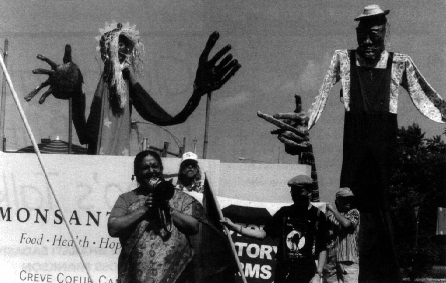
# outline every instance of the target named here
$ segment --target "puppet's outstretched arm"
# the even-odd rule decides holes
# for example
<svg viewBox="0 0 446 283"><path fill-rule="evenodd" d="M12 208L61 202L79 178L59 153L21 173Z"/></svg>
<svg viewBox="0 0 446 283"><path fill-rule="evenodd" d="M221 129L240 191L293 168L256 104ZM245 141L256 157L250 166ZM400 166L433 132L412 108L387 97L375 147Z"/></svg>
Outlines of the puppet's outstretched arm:
<svg viewBox="0 0 446 283"><path fill-rule="evenodd" d="M237 60L230 54L226 55L231 49L230 45L225 46L220 50L209 60L209 55L212 49L215 45L219 37L219 32L213 32L209 37L205 47L200 56L195 78L194 83L194 90L192 95L182 110L177 115L172 116L165 111L140 85L134 78L133 72L129 67L128 70L132 89L131 94L132 103L140 115L146 120L161 126L173 125L185 122L198 105L202 96L206 94L219 89L230 80L241 67Z"/></svg>

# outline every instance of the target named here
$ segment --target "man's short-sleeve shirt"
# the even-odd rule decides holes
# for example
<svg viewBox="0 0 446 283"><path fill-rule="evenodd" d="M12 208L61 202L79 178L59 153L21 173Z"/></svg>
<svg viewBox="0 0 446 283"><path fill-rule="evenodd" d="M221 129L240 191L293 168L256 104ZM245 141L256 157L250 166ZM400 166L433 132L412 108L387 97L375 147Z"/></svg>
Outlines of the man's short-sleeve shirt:
<svg viewBox="0 0 446 283"><path fill-rule="evenodd" d="M317 254L323 250L326 250L329 238L328 227L328 223L325 214L312 205L307 211L299 212L294 205L290 206L282 207L272 218L270 222L264 227L265 232L270 236L274 238L280 237L278 251L276 257L278 261L282 261L289 262L313 259L313 247L315 248L314 253Z"/></svg>

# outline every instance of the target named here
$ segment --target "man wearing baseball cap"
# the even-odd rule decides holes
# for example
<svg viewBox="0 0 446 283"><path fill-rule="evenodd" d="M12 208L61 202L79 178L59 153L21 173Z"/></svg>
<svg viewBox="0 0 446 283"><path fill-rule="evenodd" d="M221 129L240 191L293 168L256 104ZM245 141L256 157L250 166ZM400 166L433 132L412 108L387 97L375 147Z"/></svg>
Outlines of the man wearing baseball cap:
<svg viewBox="0 0 446 283"><path fill-rule="evenodd" d="M337 282L350 283L358 283L359 267L359 260L357 242L360 219L359 211L354 206L354 195L350 189L351 188L343 187L336 194L336 201L335 199L336 208L329 203L327 205L327 209L330 213L328 218L332 225L336 238L335 248L336 252L336 256Z"/></svg>
<svg viewBox="0 0 446 283"><path fill-rule="evenodd" d="M194 256L192 260L194 282L221 283L228 283L235 282L236 266L231 260L231 252L227 244L227 239L225 234L212 222L207 218L205 210L199 218L199 231L197 235L189 236L189 239L194 251ZM204 199L204 187L205 177L199 166L198 157L194 152L187 152L182 155L182 159L178 174L178 180L175 188L188 194L202 204ZM203 207L206 211L207 206Z"/></svg>
<svg viewBox="0 0 446 283"><path fill-rule="evenodd" d="M203 193L204 187L204 180L202 177L201 171L198 162L198 157L195 153L191 152L187 152L183 154L178 174L178 179L176 187L181 190L188 192L194 192Z"/></svg>
<svg viewBox="0 0 446 283"><path fill-rule="evenodd" d="M246 236L258 239L263 239L267 236L275 238L279 237L279 245L277 251L276 258L275 283L294 282L311 283L320 283L326 258L328 238L328 224L325 214L311 204L310 199L313 187L311 178L305 175L298 175L290 180L288 184L293 202L292 206L286 206L279 209L274 215L269 223L265 226L263 230L256 230L245 228L238 224L234 224L231 220L227 218L222 223L232 230ZM315 248L315 255L318 262L316 267L313 251L313 245Z"/></svg>

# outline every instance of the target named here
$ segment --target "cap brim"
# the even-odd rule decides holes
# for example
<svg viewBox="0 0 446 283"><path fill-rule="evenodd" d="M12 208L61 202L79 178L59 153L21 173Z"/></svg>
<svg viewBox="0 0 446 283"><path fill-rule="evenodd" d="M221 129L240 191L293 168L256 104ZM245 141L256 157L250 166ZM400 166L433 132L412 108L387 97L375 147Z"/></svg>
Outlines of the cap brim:
<svg viewBox="0 0 446 283"><path fill-rule="evenodd" d="M198 161L194 159L186 159L182 161L181 164L185 163L185 162L198 164Z"/></svg>
<svg viewBox="0 0 446 283"><path fill-rule="evenodd" d="M372 18L381 16L385 16L389 14L390 12L390 10L385 10L381 13L380 13L372 15L366 15L362 14L354 19L354 21L359 21L366 18Z"/></svg>
<svg viewBox="0 0 446 283"><path fill-rule="evenodd" d="M303 189L307 191L312 191L313 189L313 188L312 184L292 184L294 185L289 185L289 186L291 190L296 189Z"/></svg>

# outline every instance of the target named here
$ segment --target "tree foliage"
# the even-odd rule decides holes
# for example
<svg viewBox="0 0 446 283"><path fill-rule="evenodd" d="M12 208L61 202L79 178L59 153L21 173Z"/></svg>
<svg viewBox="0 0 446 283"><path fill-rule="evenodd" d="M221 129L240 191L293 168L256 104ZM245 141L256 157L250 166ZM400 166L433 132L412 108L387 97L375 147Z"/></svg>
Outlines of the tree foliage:
<svg viewBox="0 0 446 283"><path fill-rule="evenodd" d="M414 123L413 125L399 129L390 189L392 211L394 216L395 236L395 243L402 267L413 267L418 262L426 267L439 260L439 250L434 241L437 217L437 209L439 205L439 197L445 185L446 165L446 145L442 140L440 135L427 139L418 125ZM417 220L415 214L416 207L418 207L418 238L417 235Z"/></svg>

